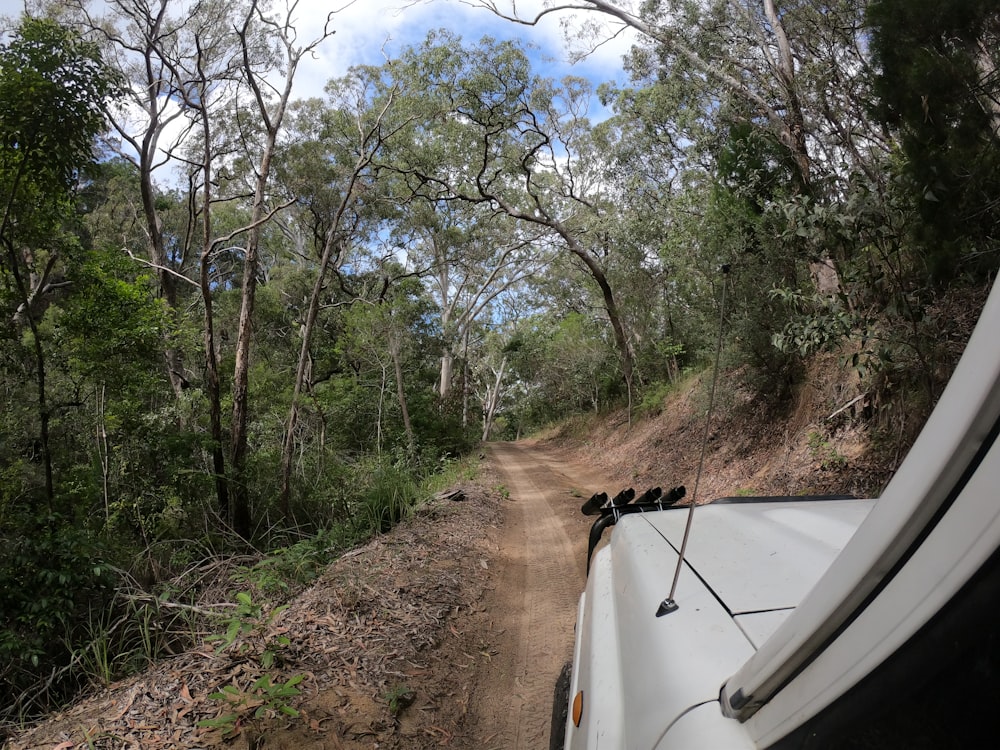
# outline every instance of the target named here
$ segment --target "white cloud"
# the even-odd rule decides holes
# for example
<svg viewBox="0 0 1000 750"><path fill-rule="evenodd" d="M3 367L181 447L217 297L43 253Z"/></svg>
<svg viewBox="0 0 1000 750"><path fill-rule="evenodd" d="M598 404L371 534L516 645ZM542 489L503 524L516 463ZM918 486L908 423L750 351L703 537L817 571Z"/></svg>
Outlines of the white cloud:
<svg viewBox="0 0 1000 750"><path fill-rule="evenodd" d="M548 15L534 28L508 22L481 8L476 8L458 0L358 0L337 10L330 23L337 33L325 43L314 60L304 62L296 89L296 96L318 95L328 79L344 74L353 63L380 64L388 56L396 55L406 46L417 44L433 29L446 28L462 36L465 41L475 41L487 34L500 38L517 38L537 46L539 53L535 62L541 66L536 72L558 78L567 74L580 75L596 83L623 79L622 58L635 38L631 30L612 39L614 28L607 32L608 43L601 45L583 61L570 65L572 53L580 50L581 44L574 44L575 49L568 49L564 33L564 22L577 29L584 20L602 20L595 14L579 11ZM320 29L328 12L336 8L327 0L300 0L297 10L301 30ZM521 18L531 17L544 7L541 0L516 3Z"/></svg>
<svg viewBox="0 0 1000 750"><path fill-rule="evenodd" d="M448 28L470 43L487 34L500 38L517 38L537 46L539 52L535 60L539 73L556 78L569 74L582 76L596 83L623 79L621 59L636 36L631 30L598 47L583 61L570 65L572 53L591 46L577 38L567 44L565 28L579 30L586 21L604 21L601 15L585 11L568 11L547 15L534 27L510 23L481 8L474 8L467 0L298 0L294 14L302 42L309 41L320 33L328 14L333 13L330 24L337 32L317 50L313 59L303 61L295 89L295 97L321 96L327 80L345 74L352 64L379 64L407 46L419 43L431 29ZM545 0L500 0L499 7L510 14L515 7L520 18L531 18L546 6ZM0 15L15 18L24 10L26 0L0 0ZM287 0L276 0L275 5L280 8ZM613 36L615 30L608 28L607 37ZM27 0L28 4L35 5L39 0ZM186 0L176 0L179 6Z"/></svg>

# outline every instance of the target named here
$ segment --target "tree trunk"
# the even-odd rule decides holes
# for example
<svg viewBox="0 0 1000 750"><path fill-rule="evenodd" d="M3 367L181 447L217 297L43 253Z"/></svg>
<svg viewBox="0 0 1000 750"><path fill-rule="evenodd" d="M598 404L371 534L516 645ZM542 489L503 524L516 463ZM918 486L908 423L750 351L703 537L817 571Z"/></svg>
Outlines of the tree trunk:
<svg viewBox="0 0 1000 750"><path fill-rule="evenodd" d="M396 384L397 398L400 408L408 443L408 451L411 458L416 458L416 441L408 410L404 387L399 342L395 333L390 333L389 351L393 362Z"/></svg>
<svg viewBox="0 0 1000 750"><path fill-rule="evenodd" d="M441 358L439 388L439 394L442 401L448 398L451 391L453 372L454 356L449 345L445 345Z"/></svg>
<svg viewBox="0 0 1000 750"><path fill-rule="evenodd" d="M246 473L246 464L248 443L249 377L250 345L252 333L252 318L255 305L258 265L258 237L251 231L251 238L247 243L244 268L240 315L238 322L232 394L233 405L231 424L231 440L232 484L231 493L233 529L244 539L249 539L251 528L249 505L249 490Z"/></svg>
<svg viewBox="0 0 1000 750"><path fill-rule="evenodd" d="M204 182L202 188L202 246L199 265L199 285L204 307L204 320L203 343L205 358L205 389L209 400L212 465L219 513L224 522L230 523L230 500L224 453L224 438L222 426L220 384L217 353L214 336L214 316L210 274L211 254L214 246L212 240L212 175L211 124L204 106L205 94L209 88L206 74L199 68L200 80L198 84L200 94L194 108L200 114L205 153L200 167Z"/></svg>
<svg viewBox="0 0 1000 750"><path fill-rule="evenodd" d="M144 153L140 154L140 195L145 220L149 255L156 271L160 295L164 300L171 315L175 313L177 306L177 282L170 272L159 218L155 204L155 191L152 182L152 164L153 154ZM186 382L183 372L183 363L180 352L169 344L165 337L163 355L169 381L176 398L180 398ZM155 141L149 131L143 141L143 147L155 149Z"/></svg>
<svg viewBox="0 0 1000 750"><path fill-rule="evenodd" d="M305 385L306 372L310 354L311 339L320 307L320 301L329 269L333 261L333 250L337 248L337 266L342 262L346 246L340 237L341 220L354 195L354 190L362 171L371 161L372 157L380 142L378 138L374 138L384 113L385 108L371 129L366 132L361 140L361 150L325 238L319 266L310 297L305 321L302 331L302 337L292 397L282 450L282 476L279 506L282 514L286 519L291 517L290 494L292 455L294 451L294 437L302 391Z"/></svg>
<svg viewBox="0 0 1000 750"><path fill-rule="evenodd" d="M55 510L55 495L49 430L50 416L46 387L46 361L35 317L33 301L34 294L29 289L21 272L21 259L11 236L11 207L15 196L18 192L20 182L28 167L27 160L22 158L14 174L0 225L0 240L5 248L8 262L20 300L20 306L28 323L32 335L33 347L36 363L37 411L39 419L39 437L42 456L46 499L50 513ZM31 273L30 265L26 270ZM24 153L31 153L28 148Z"/></svg>
<svg viewBox="0 0 1000 750"><path fill-rule="evenodd" d="M294 439L301 396L304 387L309 360L310 344L320 305L320 301L328 269L331 263L334 239L332 228L325 242L320 264L311 294L305 322L302 329L302 337L292 397L282 449L282 476L279 508L282 515L286 520L291 518L290 488L291 482L292 458L294 451Z"/></svg>
<svg viewBox="0 0 1000 750"><path fill-rule="evenodd" d="M248 479L246 469L248 442L249 382L250 351L259 265L259 251L263 225L267 218L266 193L275 146L289 99L298 62L304 52L312 47L295 49L283 30L279 31L287 58L284 86L271 111L268 106L269 102L262 92L250 53L249 29L257 10L257 2L253 1L239 33L246 83L253 92L266 137L257 172L251 222L245 250L243 280L233 379L233 405L231 431L231 453L233 481L233 527L244 539L249 539L252 525L250 512Z"/></svg>
<svg viewBox="0 0 1000 750"><path fill-rule="evenodd" d="M39 420L39 439L44 472L45 494L50 512L55 511L55 496L49 431L50 413L47 401L45 356L34 314L29 298L29 294L20 270L20 264L12 243L5 240L9 265L24 308L24 314L31 332L35 362L37 398L37 412Z"/></svg>
<svg viewBox="0 0 1000 750"><path fill-rule="evenodd" d="M212 440L212 464L218 504L220 515L225 522L230 523L230 504L223 449L224 439L222 427L220 385L217 356L214 337L214 318L210 276L211 233L210 212L207 207L207 202L210 196L210 181L206 179L204 188L206 204L203 221L203 248L200 263L200 286L204 307L204 322L203 345L205 353L205 390L209 400L210 420L210 433Z"/></svg>
<svg viewBox="0 0 1000 750"><path fill-rule="evenodd" d="M568 244L570 250L581 259L600 289L621 361L623 379L627 389L628 400L631 408L634 363L634 357L626 334L624 325L613 292L602 267L585 248L570 235L561 233Z"/></svg>
<svg viewBox="0 0 1000 750"><path fill-rule="evenodd" d="M463 338L462 380L462 424L463 430L467 430L469 422L468 418L469 410L470 389L469 366L469 329L466 327Z"/></svg>
<svg viewBox="0 0 1000 750"><path fill-rule="evenodd" d="M488 389L486 402L484 405L484 417L483 424L482 441L486 442L489 438L496 412L499 406L501 388L507 362L506 356L504 356L498 369L495 373L494 383L492 388Z"/></svg>

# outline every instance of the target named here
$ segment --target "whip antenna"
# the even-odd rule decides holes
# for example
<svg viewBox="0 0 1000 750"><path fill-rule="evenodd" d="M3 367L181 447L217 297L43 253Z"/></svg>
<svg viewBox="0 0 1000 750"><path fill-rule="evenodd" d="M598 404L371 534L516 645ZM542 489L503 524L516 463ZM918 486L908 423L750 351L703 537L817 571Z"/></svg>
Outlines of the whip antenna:
<svg viewBox="0 0 1000 750"><path fill-rule="evenodd" d="M684 560L693 520L694 512L697 502L699 485L702 473L714 404L715 395L721 356L725 314L727 281L730 267L727 263L721 267L723 282L720 305L718 337L710 391L709 402L705 420L704 432L698 466L682 541L670 591L667 597L660 605L656 613L657 618L679 609L674 598Z"/></svg>

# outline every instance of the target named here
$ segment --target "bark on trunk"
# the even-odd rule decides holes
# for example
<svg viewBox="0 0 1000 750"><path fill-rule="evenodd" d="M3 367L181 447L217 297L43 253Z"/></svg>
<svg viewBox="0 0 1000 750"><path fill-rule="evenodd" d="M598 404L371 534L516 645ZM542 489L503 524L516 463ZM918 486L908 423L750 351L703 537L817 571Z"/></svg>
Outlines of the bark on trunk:
<svg viewBox="0 0 1000 750"><path fill-rule="evenodd" d="M482 436L482 441L486 442L489 438L496 412L499 406L501 388L507 362L506 356L504 356L498 369L495 373L495 377L493 385L487 392L487 398L484 407L484 420Z"/></svg>
<svg viewBox="0 0 1000 750"><path fill-rule="evenodd" d="M221 409L220 383L214 333L214 317L210 273L212 247L212 177L211 124L203 104L209 81L202 70L201 78L198 83L200 92L196 105L201 117L202 134L205 149L201 171L203 179L202 194L202 246L199 265L199 285L204 307L204 323L203 342L205 357L205 388L209 402L212 464L219 513L224 522L230 523L230 501L228 479L226 475Z"/></svg>
<svg viewBox="0 0 1000 750"><path fill-rule="evenodd" d="M252 525L249 502L249 489L246 469L248 444L249 385L250 350L259 265L259 251L263 226L268 216L266 195L274 149L287 107L298 62L308 47L295 49L287 36L281 35L288 63L283 88L272 110L262 91L250 55L249 29L257 9L254 1L239 33L243 59L243 68L247 84L253 93L266 136L256 173L255 191L249 232L245 251L241 309L238 325L233 381L233 406L231 430L234 529L244 538L249 539Z"/></svg>
<svg viewBox="0 0 1000 750"><path fill-rule="evenodd" d="M217 355L214 336L214 319L212 293L210 284L211 228L210 211L207 206L211 196L210 189L209 171L206 164L206 175L204 191L205 207L203 213L203 246L199 269L200 288L204 307L204 323L203 344L205 355L205 390L209 401L210 419L210 433L212 440L212 466L220 515L226 523L231 523L229 494L223 449L224 441L221 412L220 384Z"/></svg>
<svg viewBox="0 0 1000 750"><path fill-rule="evenodd" d="M439 394L442 401L448 398L451 392L453 372L454 358L450 348L446 345L441 357L439 388Z"/></svg>
<svg viewBox="0 0 1000 750"><path fill-rule="evenodd" d="M416 441L410 418L405 394L399 341L395 334L390 334L390 340L389 349L393 364L396 384L397 398L400 408L408 443L408 451L412 459L416 454Z"/></svg>

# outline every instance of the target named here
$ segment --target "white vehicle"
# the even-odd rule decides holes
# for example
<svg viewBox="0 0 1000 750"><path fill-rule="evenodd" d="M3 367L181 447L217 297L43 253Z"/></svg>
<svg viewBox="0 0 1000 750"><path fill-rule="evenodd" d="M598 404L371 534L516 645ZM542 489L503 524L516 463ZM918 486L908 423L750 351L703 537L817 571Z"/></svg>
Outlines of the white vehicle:
<svg viewBox="0 0 1000 750"><path fill-rule="evenodd" d="M609 544L594 555L579 606L572 674L563 677L551 745L572 750L715 750L764 748L1000 747L1000 468L1000 285L996 286L946 391L905 460L879 499L729 498L698 507L672 598L667 602L689 514L687 507L633 513L606 509L597 526L617 521Z"/></svg>

